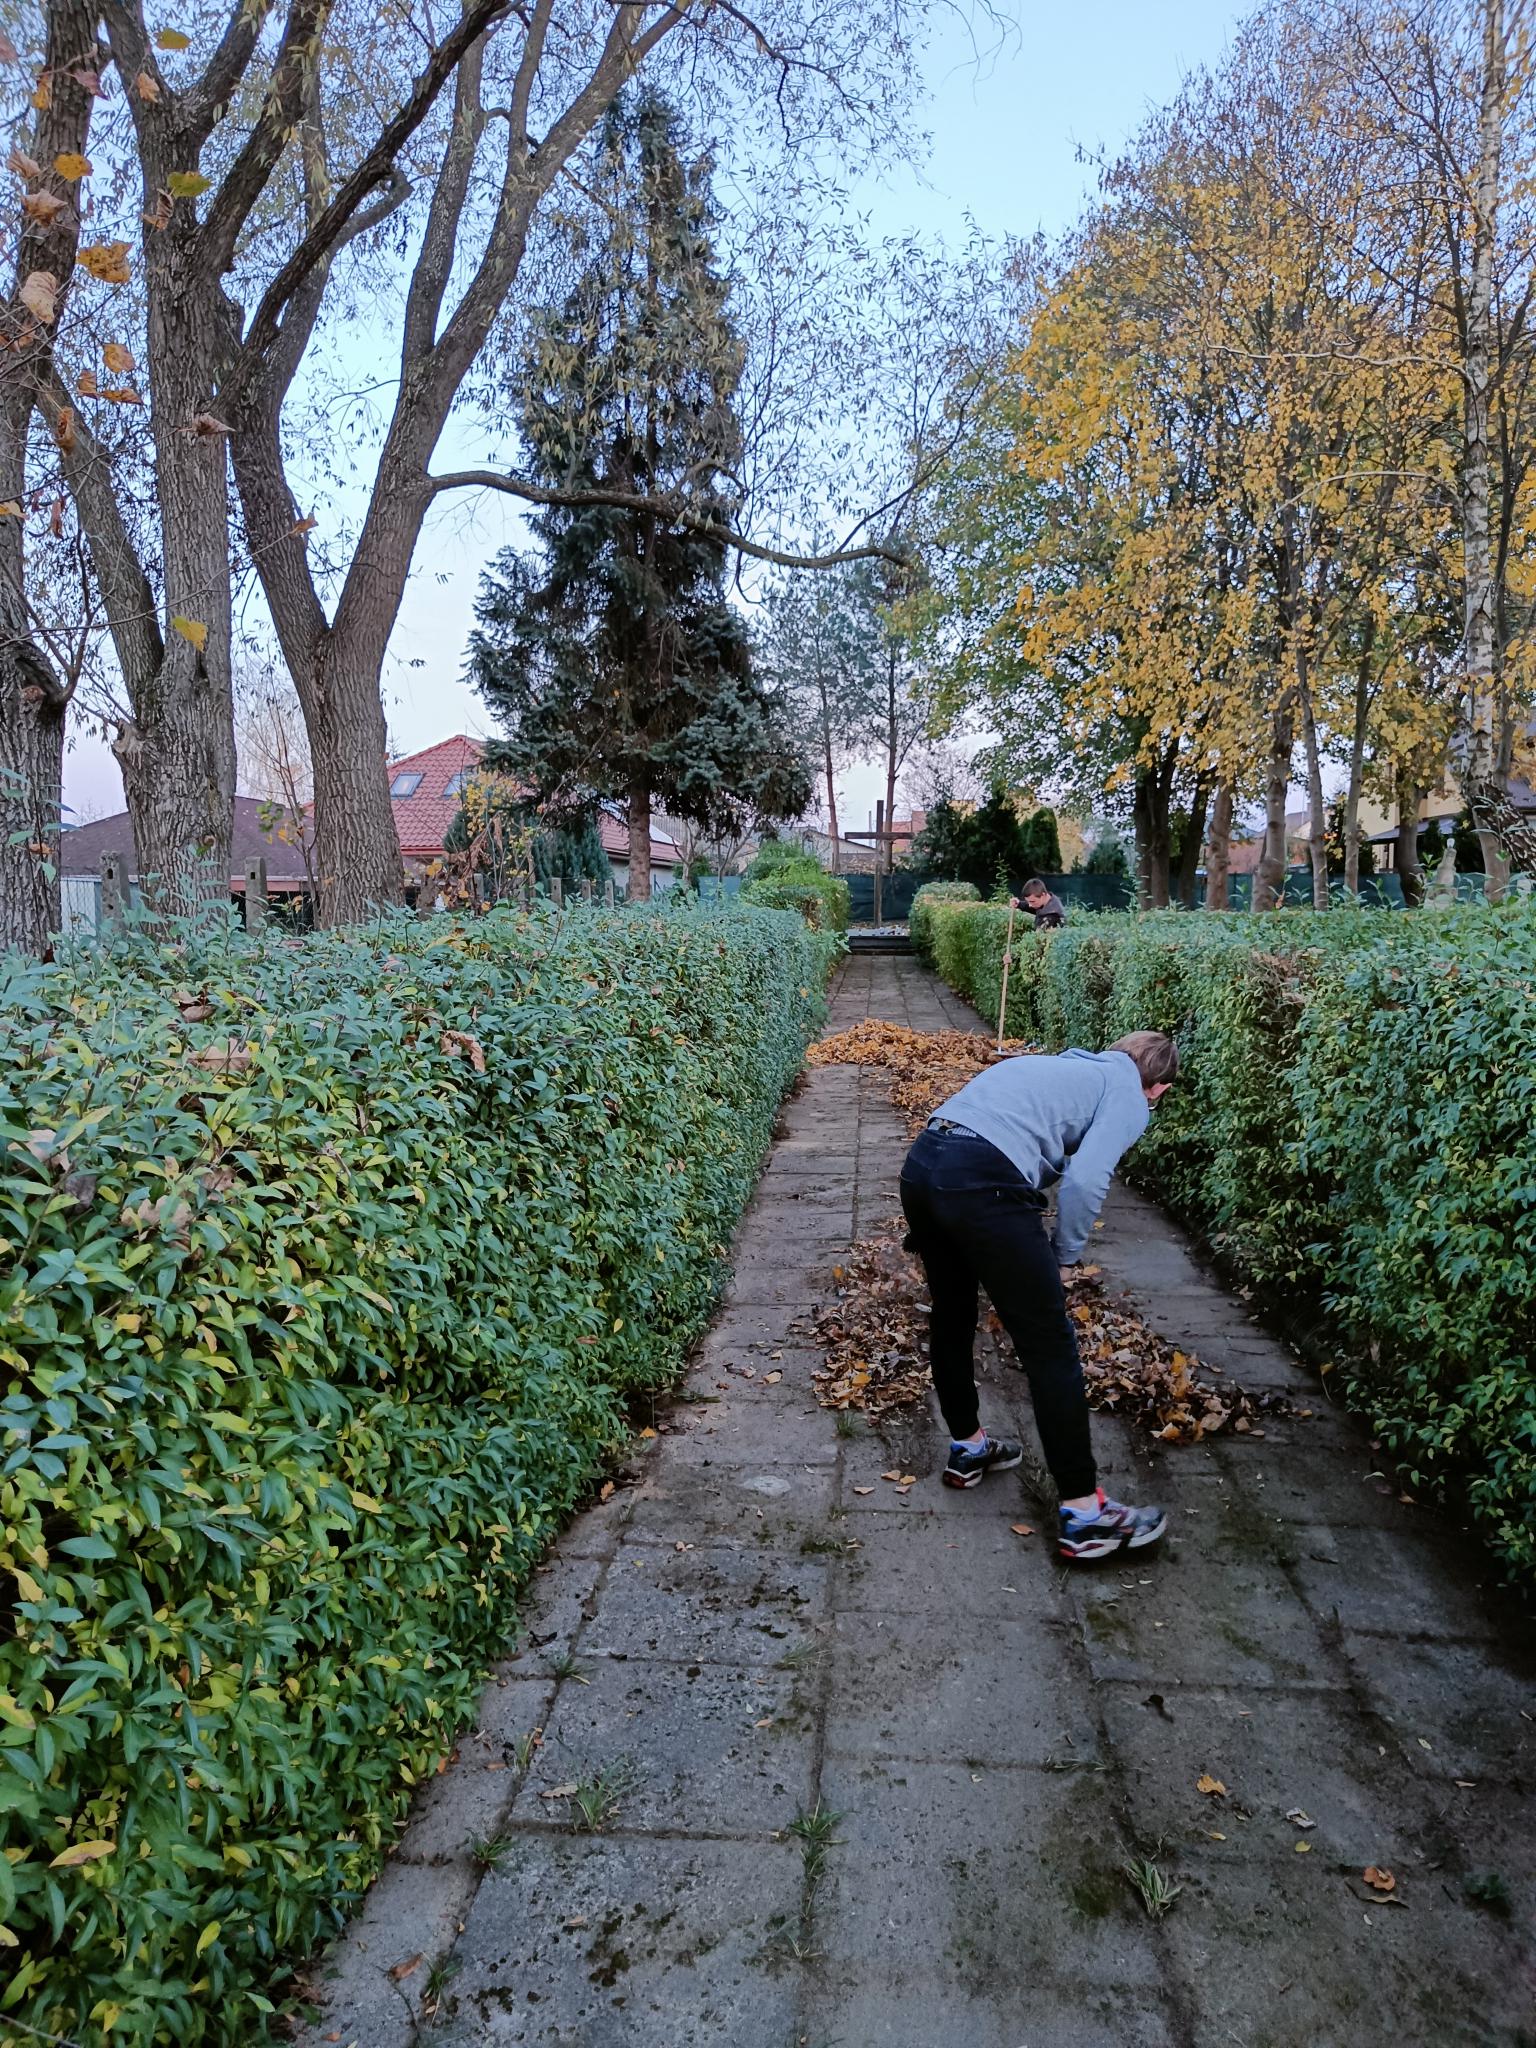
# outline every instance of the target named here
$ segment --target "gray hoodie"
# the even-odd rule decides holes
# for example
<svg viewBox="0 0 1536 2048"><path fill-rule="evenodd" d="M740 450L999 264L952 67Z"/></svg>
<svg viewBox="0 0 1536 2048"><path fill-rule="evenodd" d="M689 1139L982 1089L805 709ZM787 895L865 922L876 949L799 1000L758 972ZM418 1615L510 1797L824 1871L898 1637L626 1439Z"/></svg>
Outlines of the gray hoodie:
<svg viewBox="0 0 1536 2048"><path fill-rule="evenodd" d="M1054 1247L1060 1264L1070 1265L1079 1259L1106 1195L1117 1162L1145 1131L1150 1110L1134 1060L1122 1051L1095 1053L1073 1048L1057 1056L1021 1055L985 1068L935 1113L974 1131L1004 1154L1034 1189L1044 1191L1059 1181Z"/></svg>

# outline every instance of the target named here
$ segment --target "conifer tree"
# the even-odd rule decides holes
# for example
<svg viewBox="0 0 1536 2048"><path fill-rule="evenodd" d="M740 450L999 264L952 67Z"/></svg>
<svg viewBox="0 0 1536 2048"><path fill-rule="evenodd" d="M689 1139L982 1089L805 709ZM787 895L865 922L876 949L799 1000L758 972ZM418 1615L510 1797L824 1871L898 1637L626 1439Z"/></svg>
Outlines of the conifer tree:
<svg viewBox="0 0 1536 2048"><path fill-rule="evenodd" d="M592 217L563 224L577 276L563 303L536 317L515 401L531 474L554 487L678 502L677 520L626 504L547 507L531 517L535 548L503 553L483 580L470 652L471 675L508 733L487 764L514 775L549 814L589 812L595 800L620 799L628 808L631 898L648 899L652 805L711 831L728 830L744 815L795 817L809 801L809 781L772 696L755 682L745 621L726 599L726 549L698 525L729 526L739 508L740 427L734 409L744 358L713 249L709 163L685 161L677 116L662 98L649 92L609 114L591 167Z"/></svg>

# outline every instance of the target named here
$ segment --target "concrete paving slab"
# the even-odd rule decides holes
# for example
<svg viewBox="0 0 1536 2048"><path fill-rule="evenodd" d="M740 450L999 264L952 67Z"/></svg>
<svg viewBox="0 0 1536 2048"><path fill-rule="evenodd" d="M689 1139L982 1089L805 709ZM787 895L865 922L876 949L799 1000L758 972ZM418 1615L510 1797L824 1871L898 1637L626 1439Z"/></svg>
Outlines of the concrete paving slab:
<svg viewBox="0 0 1536 2048"><path fill-rule="evenodd" d="M542 1823L568 1818L569 1801L544 1796L561 1786L608 1770L622 1778L617 1819L625 1831L773 1835L813 1800L813 1743L808 1699L798 1666L733 1670L711 1665L656 1664L630 1659L594 1661L585 1685L566 1685L546 1726L542 1751L509 1810L514 1821Z"/></svg>
<svg viewBox="0 0 1536 2048"><path fill-rule="evenodd" d="M1464 1547L1436 1534L1401 1525L1394 1529L1364 1529L1342 1532L1316 1526L1297 1529L1297 1577L1315 1611L1355 1630L1377 1631L1398 1638L1488 1639L1498 1635L1499 1621L1467 1569L1470 1561Z"/></svg>
<svg viewBox="0 0 1536 2048"><path fill-rule="evenodd" d="M834 1759L823 1776L823 1798L841 1816L815 1911L816 1936L833 1968L842 1962L901 1973L922 1964L938 1986L961 1990L994 1980L1023 1986L1055 1970L1066 1953L1081 1984L1126 1982L1157 1974L1149 1926L1121 1876L1115 1789L1106 1774L970 1767L963 1763ZM908 1868L924 1872L922 1886L891 1887L877 1873Z"/></svg>
<svg viewBox="0 0 1536 2048"><path fill-rule="evenodd" d="M481 1887L456 1953L461 1966L445 2001L444 2021L464 2041L496 2048L749 2048L789 2048L795 2025L795 1975L782 1961L782 1943L798 1922L801 1858L785 1844L565 1836L520 1838L505 1864Z"/></svg>
<svg viewBox="0 0 1536 2048"><path fill-rule="evenodd" d="M767 1542L804 1555L827 1554L830 1516L837 1494L835 1465L829 1462L807 1468L804 1463L733 1464L703 1468L670 1459L636 1490L627 1543L671 1545L683 1540L694 1544L722 1539L760 1544ZM837 1531L835 1548L841 1546L842 1532Z"/></svg>
<svg viewBox="0 0 1536 2048"><path fill-rule="evenodd" d="M492 1681L482 1702L479 1722L461 1738L447 1764L413 1802L408 1827L397 1855L402 1862L442 1863L467 1857L473 1842L494 1838L511 1806L521 1778L515 1747L519 1739L547 1726L557 1690L554 1680L508 1677Z"/></svg>
<svg viewBox="0 0 1536 2048"><path fill-rule="evenodd" d="M1086 1652L1094 1677L1145 1683L1150 1690L1209 1682L1214 1672L1229 1684L1326 1686L1337 1683L1310 1612L1273 1564L1235 1564L1209 1558L1185 1536L1178 1545L1123 1572L1113 1565L1073 1574L1070 1591L1080 1613Z"/></svg>
<svg viewBox="0 0 1536 2048"><path fill-rule="evenodd" d="M835 1617L827 1731L828 1753L854 1757L995 1761L1033 1764L1095 1757L1097 1744L1091 1704L1062 1625L1044 1617L956 1627L945 1615L860 1612Z"/></svg>
<svg viewBox="0 0 1536 2048"><path fill-rule="evenodd" d="M1427 1777L1503 1785L1536 1785L1536 1658L1513 1642L1472 1647L1445 1642L1407 1642L1393 1636L1346 1634L1341 1647L1357 1682L1414 1767Z"/></svg>
<svg viewBox="0 0 1536 2048"><path fill-rule="evenodd" d="M627 1547L600 1591L593 1619L579 1638L579 1652L587 1657L625 1655L728 1665L770 1666L811 1641L814 1626L826 1607L825 1564L793 1555L788 1558L744 1546L714 1544L679 1553L646 1546Z"/></svg>
<svg viewBox="0 0 1536 2048"><path fill-rule="evenodd" d="M842 1976L836 1988L813 1997L803 2040L827 2048L946 2048L953 2042L960 2048L1174 2048L1183 2042L1166 2011L1159 1991L1150 1984L1122 1989L1040 1981L945 1984L923 1970L894 1977L854 1970Z"/></svg>

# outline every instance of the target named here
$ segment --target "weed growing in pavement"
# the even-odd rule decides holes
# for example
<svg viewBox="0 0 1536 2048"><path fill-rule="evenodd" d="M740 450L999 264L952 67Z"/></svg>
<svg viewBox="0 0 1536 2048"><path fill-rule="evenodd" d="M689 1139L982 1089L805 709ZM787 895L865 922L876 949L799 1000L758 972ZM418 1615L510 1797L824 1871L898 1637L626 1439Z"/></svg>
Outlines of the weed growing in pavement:
<svg viewBox="0 0 1536 2048"><path fill-rule="evenodd" d="M488 1872L499 1869L513 1847L511 1839L504 1835L499 1834L488 1837L471 1836L466 1844L470 1859L482 1870Z"/></svg>
<svg viewBox="0 0 1536 2048"><path fill-rule="evenodd" d="M633 1768L624 1760L603 1767L592 1775L578 1781L569 1797L571 1829L575 1832L598 1832L617 1815L623 1796L634 1782Z"/></svg>
<svg viewBox="0 0 1536 2048"><path fill-rule="evenodd" d="M1166 1915L1183 1889L1172 1881L1155 1861L1149 1856L1124 1866L1125 1873L1149 1917L1156 1920Z"/></svg>

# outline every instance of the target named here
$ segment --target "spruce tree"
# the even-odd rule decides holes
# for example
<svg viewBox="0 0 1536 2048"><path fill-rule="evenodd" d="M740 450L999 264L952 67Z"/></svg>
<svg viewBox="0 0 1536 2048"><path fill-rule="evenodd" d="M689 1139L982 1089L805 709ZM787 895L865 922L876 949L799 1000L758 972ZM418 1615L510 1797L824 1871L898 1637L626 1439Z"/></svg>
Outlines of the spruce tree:
<svg viewBox="0 0 1536 2048"><path fill-rule="evenodd" d="M675 502L683 517L592 504L544 507L530 518L536 547L504 552L483 579L470 651L470 673L507 732L486 763L513 774L549 814L589 812L596 799L621 799L629 815L631 897L648 898L652 804L715 834L737 830L747 816L796 817L809 801L809 779L773 698L755 682L746 624L726 600L726 548L691 522L730 523L739 508L740 426L734 409L745 358L713 251L709 164L685 163L676 115L662 98L648 93L610 113L597 145L591 219L565 228L577 277L563 303L534 315L514 405L532 476L565 491L620 491Z"/></svg>

